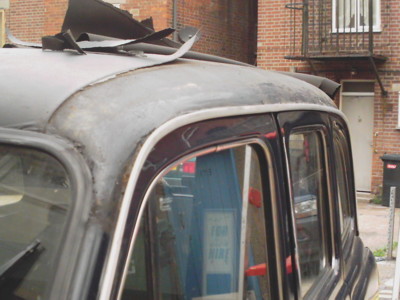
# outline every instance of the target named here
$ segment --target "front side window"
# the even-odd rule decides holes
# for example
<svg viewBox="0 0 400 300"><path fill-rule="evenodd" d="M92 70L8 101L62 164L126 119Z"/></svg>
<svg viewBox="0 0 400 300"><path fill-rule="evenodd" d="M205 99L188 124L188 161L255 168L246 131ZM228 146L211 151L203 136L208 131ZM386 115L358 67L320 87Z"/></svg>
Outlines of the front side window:
<svg viewBox="0 0 400 300"><path fill-rule="evenodd" d="M327 263L327 241L324 210L328 202L324 151L324 147L321 133L318 131L308 131L310 132L294 133L290 135L289 144L289 156L294 206L296 233L300 266L301 282L301 287L302 295L304 296L322 272Z"/></svg>
<svg viewBox="0 0 400 300"><path fill-rule="evenodd" d="M0 299L42 299L49 284L54 268L55 256L59 246L71 200L71 192L70 181L63 166L53 157L45 153L31 149L0 145L0 279Z"/></svg>
<svg viewBox="0 0 400 300"><path fill-rule="evenodd" d="M333 13L332 17L333 23L333 32L368 32L370 23L369 20L369 8L372 4L372 12L373 20L372 18L373 31L380 31L380 0L333 0Z"/></svg>
<svg viewBox="0 0 400 300"><path fill-rule="evenodd" d="M147 209L141 221L140 229L129 261L127 274L122 293L122 299L194 299L271 299L269 285L264 202L269 196L264 194L259 159L254 149L250 146L239 147L197 156L177 163L155 182L148 194Z"/></svg>

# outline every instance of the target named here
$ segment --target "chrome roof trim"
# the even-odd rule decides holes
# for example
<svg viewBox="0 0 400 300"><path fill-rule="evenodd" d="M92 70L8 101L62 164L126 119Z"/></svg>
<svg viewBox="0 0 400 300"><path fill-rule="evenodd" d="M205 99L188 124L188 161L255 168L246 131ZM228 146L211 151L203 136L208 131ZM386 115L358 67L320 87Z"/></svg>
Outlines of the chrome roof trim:
<svg viewBox="0 0 400 300"><path fill-rule="evenodd" d="M122 242L124 229L126 225L130 205L137 180L147 157L156 144L166 135L175 130L181 127L192 123L216 118L245 115L298 110L296 111L305 110L318 111L336 114L340 116L347 122L347 120L342 112L333 106L309 104L288 103L290 104L272 104L243 106L227 107L202 110L182 115L168 121L152 132L146 139L137 156L130 175L122 201L118 218L110 250L107 257L105 272L100 284L100 291L99 300L106 300L110 299L111 294L121 246ZM139 226L136 225L134 230L133 239L137 237ZM143 205L140 209L138 217L140 219L144 210Z"/></svg>

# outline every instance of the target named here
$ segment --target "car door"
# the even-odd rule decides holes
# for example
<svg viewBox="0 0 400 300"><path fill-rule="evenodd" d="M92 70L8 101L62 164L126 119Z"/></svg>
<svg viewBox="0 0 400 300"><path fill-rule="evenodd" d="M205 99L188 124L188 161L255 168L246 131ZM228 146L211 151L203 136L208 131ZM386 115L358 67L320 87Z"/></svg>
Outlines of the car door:
<svg viewBox="0 0 400 300"><path fill-rule="evenodd" d="M342 298L351 299L376 299L378 288L378 279L376 263L370 250L365 248L359 236L357 225L357 221L355 191L355 187L351 155L350 140L346 124L341 118L332 116L333 149L334 173L334 193L337 200L339 221L338 227L340 230L342 273L344 281L344 285L341 291Z"/></svg>
<svg viewBox="0 0 400 300"><path fill-rule="evenodd" d="M295 252L298 259L295 273L297 277L297 299L327 299L338 294L343 285L343 281L340 271L340 246L338 242L338 231L336 211L336 204L333 197L332 186L332 160L331 156L332 142L329 114L315 111L293 111L278 114L278 120L283 136L283 142L286 153L286 159L289 181L290 200L292 211L294 230Z"/></svg>
<svg viewBox="0 0 400 300"><path fill-rule="evenodd" d="M159 141L148 156L137 181L125 232L123 245L129 246L121 249L120 260L114 282L114 296L121 299L286 299L293 298L292 256L287 241L290 221L286 213L285 194L279 136L274 118L267 114L214 119L187 125L174 130Z"/></svg>

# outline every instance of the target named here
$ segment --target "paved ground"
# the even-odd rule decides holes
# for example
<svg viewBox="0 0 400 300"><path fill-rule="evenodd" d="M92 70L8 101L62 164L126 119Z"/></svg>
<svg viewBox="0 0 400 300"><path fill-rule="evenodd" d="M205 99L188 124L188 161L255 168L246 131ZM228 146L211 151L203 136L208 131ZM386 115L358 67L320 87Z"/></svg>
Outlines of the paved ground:
<svg viewBox="0 0 400 300"><path fill-rule="evenodd" d="M361 238L362 238L365 245L373 251L379 250L385 248L387 245L388 240L389 208L377 205L360 202L358 204L358 221ZM395 269L395 259L391 260L387 260L385 256L382 260L378 258L378 266L380 277L380 299L391 299L391 294L393 286L393 281ZM396 209L395 218L395 222L394 241L397 241L400 216L400 209ZM396 256L396 251L393 251L393 256Z"/></svg>

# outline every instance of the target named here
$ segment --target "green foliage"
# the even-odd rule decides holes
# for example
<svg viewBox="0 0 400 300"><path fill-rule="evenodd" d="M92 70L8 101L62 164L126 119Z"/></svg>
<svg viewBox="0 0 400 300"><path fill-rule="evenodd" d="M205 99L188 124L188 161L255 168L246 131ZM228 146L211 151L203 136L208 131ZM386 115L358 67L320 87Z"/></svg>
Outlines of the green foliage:
<svg viewBox="0 0 400 300"><path fill-rule="evenodd" d="M371 203L381 205L382 203L382 196L380 194L376 194L374 197L374 198L371 199Z"/></svg>
<svg viewBox="0 0 400 300"><path fill-rule="evenodd" d="M381 248L380 248L374 251L373 250L373 255L376 257L383 257L387 255L387 248L385 247ZM393 251L397 249L398 245L398 242L396 241L394 242L393 243Z"/></svg>
<svg viewBox="0 0 400 300"><path fill-rule="evenodd" d="M386 256L386 255L387 250L385 246L384 248L380 248L374 251L373 250L373 255L376 257L382 257Z"/></svg>

